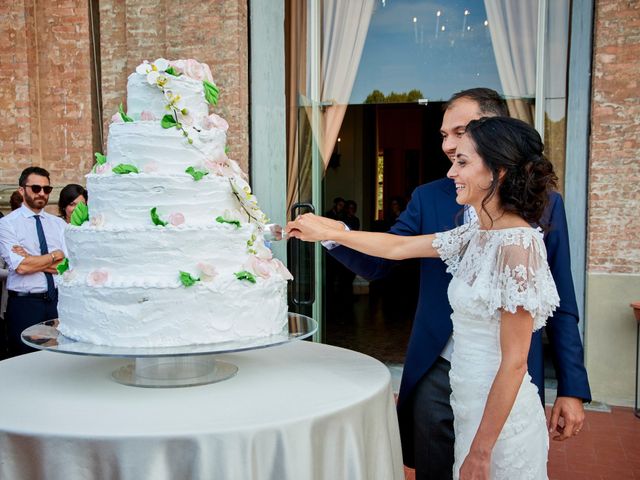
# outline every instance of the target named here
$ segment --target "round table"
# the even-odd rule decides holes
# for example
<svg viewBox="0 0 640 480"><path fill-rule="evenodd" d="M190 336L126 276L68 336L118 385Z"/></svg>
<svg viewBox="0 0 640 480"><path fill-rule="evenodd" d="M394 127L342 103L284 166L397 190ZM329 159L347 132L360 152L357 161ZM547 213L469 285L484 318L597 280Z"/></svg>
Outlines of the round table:
<svg viewBox="0 0 640 480"><path fill-rule="evenodd" d="M311 342L297 341L282 346L216 356L240 367L237 376L223 382L195 387L160 389L147 389L124 386L111 380L111 372L128 361L124 359L67 355L43 351L0 361L0 479L139 479L322 480L404 480L398 427L388 369L378 361L356 352Z"/></svg>

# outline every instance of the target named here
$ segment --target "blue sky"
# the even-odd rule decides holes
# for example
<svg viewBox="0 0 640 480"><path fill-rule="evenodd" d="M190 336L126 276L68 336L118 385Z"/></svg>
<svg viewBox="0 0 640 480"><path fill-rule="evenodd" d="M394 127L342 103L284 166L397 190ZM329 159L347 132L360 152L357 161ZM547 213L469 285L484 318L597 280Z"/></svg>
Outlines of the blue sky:
<svg viewBox="0 0 640 480"><path fill-rule="evenodd" d="M502 92L488 29L484 24L486 14L483 0L384 0L377 0L350 100L351 104L360 104L372 90L377 89L388 95L391 91L403 92L418 88L429 101L447 100L452 94L464 89L480 86L489 87Z"/></svg>

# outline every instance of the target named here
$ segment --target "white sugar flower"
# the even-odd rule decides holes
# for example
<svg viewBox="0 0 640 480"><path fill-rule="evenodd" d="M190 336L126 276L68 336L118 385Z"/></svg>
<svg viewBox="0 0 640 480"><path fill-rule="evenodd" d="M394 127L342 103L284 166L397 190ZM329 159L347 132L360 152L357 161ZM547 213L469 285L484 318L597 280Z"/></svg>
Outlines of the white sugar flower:
<svg viewBox="0 0 640 480"><path fill-rule="evenodd" d="M158 81L159 76L160 78L160 73L152 70L147 73L147 82L151 85L157 85Z"/></svg>
<svg viewBox="0 0 640 480"><path fill-rule="evenodd" d="M246 217L243 213L236 209L225 209L223 213L223 217L225 220L234 221L244 221Z"/></svg>
<svg viewBox="0 0 640 480"><path fill-rule="evenodd" d="M90 225L94 227L101 227L104 223L104 218L102 214L98 214L96 215L92 215L90 219Z"/></svg>
<svg viewBox="0 0 640 480"><path fill-rule="evenodd" d="M169 61L163 58L157 58L153 63L153 64L157 69L157 70L162 72L166 71L169 67L170 65Z"/></svg>
<svg viewBox="0 0 640 480"><path fill-rule="evenodd" d="M136 73L144 75L147 75L151 70L152 72L152 66L149 62L145 60L144 62L136 67Z"/></svg>
<svg viewBox="0 0 640 480"><path fill-rule="evenodd" d="M228 163L231 169L235 175L246 180L248 178L244 171L241 168L238 163L234 160L228 159Z"/></svg>
<svg viewBox="0 0 640 480"><path fill-rule="evenodd" d="M64 282L70 282L74 280L77 276L77 272L73 269L68 269L70 270L65 271L62 276Z"/></svg>
<svg viewBox="0 0 640 480"><path fill-rule="evenodd" d="M269 260L273 257L272 252L262 241L260 242L256 242L255 246L254 244L254 249L255 249L257 253L256 254L260 259Z"/></svg>

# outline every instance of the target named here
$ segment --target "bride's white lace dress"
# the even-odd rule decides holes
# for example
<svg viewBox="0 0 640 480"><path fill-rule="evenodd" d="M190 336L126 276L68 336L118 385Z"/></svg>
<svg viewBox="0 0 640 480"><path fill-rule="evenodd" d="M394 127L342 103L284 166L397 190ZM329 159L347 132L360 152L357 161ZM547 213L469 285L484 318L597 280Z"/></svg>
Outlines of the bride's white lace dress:
<svg viewBox="0 0 640 480"><path fill-rule="evenodd" d="M477 223L471 223L447 232L437 234L433 244L453 276L448 292L452 313L454 346L451 362L450 378L452 391L451 400L454 415L455 449L454 479L458 479L460 468L467 454L482 417L487 397L501 360L500 335L501 310L515 312L518 307L522 307L533 315L534 331L542 327L559 303L556 287L548 267L542 233L534 228L512 228L500 230L480 230ZM495 479L523 480L532 479L547 479L546 466L549 441L544 412L536 387L527 372L523 380L512 409L492 452L490 478Z"/></svg>

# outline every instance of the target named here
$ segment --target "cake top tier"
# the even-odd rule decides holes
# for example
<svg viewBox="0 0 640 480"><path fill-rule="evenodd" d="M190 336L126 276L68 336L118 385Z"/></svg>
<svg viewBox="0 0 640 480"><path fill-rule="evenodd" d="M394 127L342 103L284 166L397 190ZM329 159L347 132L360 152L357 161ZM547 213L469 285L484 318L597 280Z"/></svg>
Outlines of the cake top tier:
<svg viewBox="0 0 640 480"><path fill-rule="evenodd" d="M199 124L201 120L209 114L209 104L215 104L217 100L218 90L213 81L210 69L207 65L192 59L171 61L161 58L151 62L146 61L136 67L136 72L131 74L128 79L127 90L127 114L135 120L150 118L160 119L173 111L179 112L181 116L188 117L188 121Z"/></svg>

